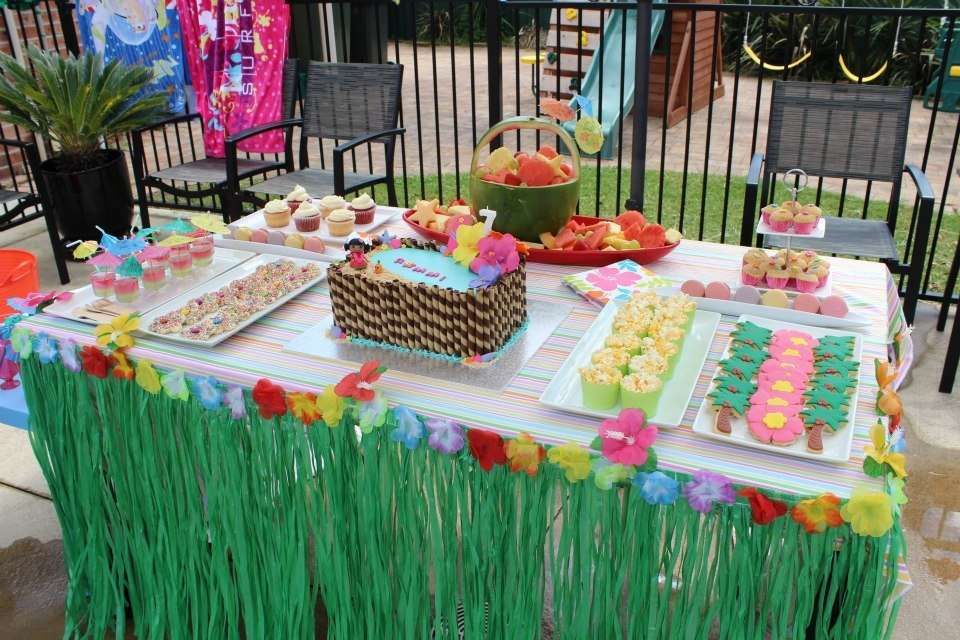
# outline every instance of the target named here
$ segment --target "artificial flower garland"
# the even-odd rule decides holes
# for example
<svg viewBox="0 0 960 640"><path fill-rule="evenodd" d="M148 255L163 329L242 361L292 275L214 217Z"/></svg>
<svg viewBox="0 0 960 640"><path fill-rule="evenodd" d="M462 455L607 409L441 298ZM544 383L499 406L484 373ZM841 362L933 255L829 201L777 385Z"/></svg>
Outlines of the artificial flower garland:
<svg viewBox="0 0 960 640"><path fill-rule="evenodd" d="M761 527L789 514L808 534L817 534L847 522L855 534L882 537L892 527L900 505L905 502L900 460L875 441L867 456L890 471L887 492L858 488L847 502L830 493L799 500L791 506L752 487L735 488L729 477L706 470L695 471L686 482L657 469L657 457L653 447L658 429L647 422L641 409L625 409L615 418L603 420L589 449L570 442L545 448L525 432L507 441L497 432L464 426L447 418L422 418L405 406L389 408L384 396L372 386L386 370L375 360L319 392L288 392L268 379L259 379L250 394L262 418L278 418L290 413L307 426L322 424L334 429L348 416L365 435L387 424L387 413L392 411L390 439L413 451L423 442L442 455L468 454L484 472L502 464L514 472L535 476L544 462L561 468L568 483L584 481L592 474L597 487L604 490L633 487L643 501L652 506L670 506L682 496L691 508L706 515L718 504L735 505L741 497L750 508L752 521ZM236 385L224 385L213 377L188 375L178 369L160 374L148 359L130 363L126 353L135 344L130 334L139 325L136 316L125 316L96 328L97 342L111 350L106 353L96 346L81 347L70 339L58 340L42 332L34 334L19 326L10 331L10 344L20 360L36 356L45 366L59 362L71 372L83 372L100 379L110 376L132 381L149 394L165 393L168 397L186 402L191 396L209 411L227 410L235 420L246 417L243 389Z"/></svg>

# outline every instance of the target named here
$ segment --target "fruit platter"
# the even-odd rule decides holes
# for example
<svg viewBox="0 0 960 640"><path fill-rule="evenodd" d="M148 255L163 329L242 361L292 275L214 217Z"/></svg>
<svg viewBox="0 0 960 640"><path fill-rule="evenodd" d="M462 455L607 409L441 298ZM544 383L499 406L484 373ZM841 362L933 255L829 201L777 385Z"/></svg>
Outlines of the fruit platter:
<svg viewBox="0 0 960 640"><path fill-rule="evenodd" d="M667 255L678 246L682 237L677 231L646 220L642 213L635 211L626 211L612 220L586 216L574 216L554 232L541 232L539 243L527 242L527 260L534 262L553 264L587 266L603 266L627 259L640 264L651 263ZM473 210L459 199L444 207L436 200L418 202L416 208L404 212L403 218L418 234L439 244L447 244L459 226L478 222Z"/></svg>

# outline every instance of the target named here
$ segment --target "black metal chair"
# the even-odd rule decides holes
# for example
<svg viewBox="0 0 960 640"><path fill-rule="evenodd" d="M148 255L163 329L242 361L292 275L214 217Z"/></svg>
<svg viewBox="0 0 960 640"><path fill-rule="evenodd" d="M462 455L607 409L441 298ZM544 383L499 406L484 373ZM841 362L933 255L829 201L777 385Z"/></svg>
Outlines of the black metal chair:
<svg viewBox="0 0 960 640"><path fill-rule="evenodd" d="M912 95L910 87L894 87L774 81L765 153L753 155L746 184L741 244L750 247L754 242L758 193L761 207L772 201L777 175L798 167L811 176L892 183L886 220L827 216L824 239L791 238L791 247L811 249L819 252L850 255L880 259L894 273L907 275L903 309L908 322L912 325L918 300L934 202L934 193L920 167L904 163ZM900 257L894 237L899 211L902 176L908 173L918 192L919 208L911 227L903 262ZM762 240L766 246L783 246L781 237L769 236Z"/></svg>
<svg viewBox="0 0 960 640"><path fill-rule="evenodd" d="M0 186L0 232L7 230L40 217L44 217L61 285L71 282L66 262L66 251L60 238L52 208L47 204L42 187L37 179L41 159L35 143L10 139L0 139L0 146L3 150L6 161L6 173L9 179L9 184L4 180L4 185Z"/></svg>
<svg viewBox="0 0 960 640"><path fill-rule="evenodd" d="M393 166L396 137L405 131L397 126L399 114L403 67L396 64L342 64L310 61L306 65L306 77L302 100L301 118L286 120L257 127L232 136L226 141L227 168L233 205L238 207L245 201L261 206L266 200L258 195L284 196L299 184L312 194L325 195L332 193L340 196L382 183L386 183L389 205L397 205ZM286 173L251 185L245 189L240 188L241 168L236 152L237 143L252 136L281 127L301 127L298 171L288 167ZM368 143L383 144L386 166L384 174L347 172L344 168L344 153ZM309 167L308 144L311 138L334 140L332 170Z"/></svg>
<svg viewBox="0 0 960 640"><path fill-rule="evenodd" d="M228 212L234 210L229 199L232 193L228 186L227 158L203 157L198 159L192 136L191 122L202 120L197 112L170 117L132 132L133 165L142 225L149 226L149 205L198 210L207 210L214 208L207 199L218 196L225 220L229 221ZM181 130L176 130L177 146L183 160L185 145L192 151L193 160L159 169L159 158L153 158L157 170L150 171L144 135L158 133L163 135L168 158L170 154L170 146L166 139L166 129L170 126L176 127L185 122L188 126L188 140L185 144L180 138ZM275 160L244 158L237 159L234 151L234 175L237 180L248 179L274 171L292 168L292 148L291 131L287 127L284 156ZM286 61L283 69L281 117L288 121L296 113L300 62L292 58ZM152 188L175 197L174 204L152 200ZM154 156L158 155L155 142L151 139ZM192 199L200 199L200 205L189 204ZM176 198L187 199L187 203L177 202ZM183 182L183 187L176 186Z"/></svg>
<svg viewBox="0 0 960 640"><path fill-rule="evenodd" d="M944 393L951 393L960 365L960 304L954 311L955 315L948 343L943 369L939 386L939 390ZM960 272L960 241L957 243L944 289L942 302L937 321L936 329L942 332L946 327L953 294Z"/></svg>

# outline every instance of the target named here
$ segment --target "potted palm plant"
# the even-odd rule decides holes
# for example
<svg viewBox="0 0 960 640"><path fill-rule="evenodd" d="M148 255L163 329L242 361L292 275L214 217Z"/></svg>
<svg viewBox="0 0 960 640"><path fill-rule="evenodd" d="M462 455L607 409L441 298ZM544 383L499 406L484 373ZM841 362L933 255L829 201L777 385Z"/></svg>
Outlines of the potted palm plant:
<svg viewBox="0 0 960 640"><path fill-rule="evenodd" d="M154 75L146 67L127 65L115 61L105 64L102 57L91 53L64 58L31 46L27 52L33 72L8 55L0 54L0 120L19 126L51 141L55 154L40 164L39 172L62 237L69 240L93 237L95 225L113 233L128 232L133 219L133 198L124 151L106 148L106 138L152 123L167 113L167 95L147 92Z"/></svg>

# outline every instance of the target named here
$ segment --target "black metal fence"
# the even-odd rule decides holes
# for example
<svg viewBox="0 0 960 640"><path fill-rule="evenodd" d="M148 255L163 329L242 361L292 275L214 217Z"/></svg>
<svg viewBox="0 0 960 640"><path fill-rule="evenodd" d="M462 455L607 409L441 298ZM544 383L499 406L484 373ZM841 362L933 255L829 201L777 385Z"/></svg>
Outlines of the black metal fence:
<svg viewBox="0 0 960 640"><path fill-rule="evenodd" d="M685 3L541 1L537 0L425 0L330 2L289 0L294 17L290 41L291 56L318 60L392 62L406 65L401 125L407 128L398 152L398 191L403 202L435 197L445 200L467 196L466 176L476 142L489 126L510 115L539 114L543 97L587 92L606 125L614 123L605 157L584 158L581 182L581 214L610 216L632 203L663 224L680 228L690 238L732 243L739 241L745 177L752 152L764 149L771 80L892 83L913 86L916 96L911 121L907 160L923 167L938 196L927 259L923 297L936 300L951 290L950 267L956 268L960 234L959 198L955 186L960 78L950 75L951 59L960 71L959 11L905 7L812 6ZM800 196L837 215L884 218L891 193L887 185L821 178ZM153 136L147 150L147 171L203 156L199 127L184 124ZM21 19L51 26L44 45L70 50L73 21L61 21L55 8L69 4L46 0L34 9L13 12ZM916 208L916 195L903 190L896 236L905 253ZM369 148L351 152L352 166L375 170L384 160ZM544 141L538 132L517 132L502 142L512 147L534 148ZM333 152L331 145L310 151L310 165L326 167ZM203 208L214 203L199 200L165 200L161 193L154 204Z"/></svg>

